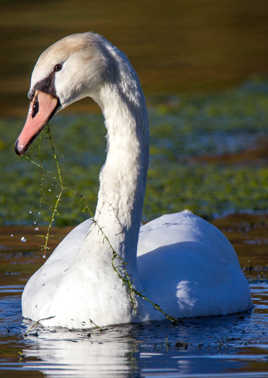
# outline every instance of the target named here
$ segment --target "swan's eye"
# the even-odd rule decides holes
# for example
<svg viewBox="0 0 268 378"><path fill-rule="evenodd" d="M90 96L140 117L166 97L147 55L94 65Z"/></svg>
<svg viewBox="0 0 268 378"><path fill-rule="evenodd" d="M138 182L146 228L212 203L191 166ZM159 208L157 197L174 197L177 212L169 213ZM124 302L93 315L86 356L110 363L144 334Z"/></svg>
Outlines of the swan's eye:
<svg viewBox="0 0 268 378"><path fill-rule="evenodd" d="M62 64L56 64L54 67L54 72L60 71L62 68Z"/></svg>

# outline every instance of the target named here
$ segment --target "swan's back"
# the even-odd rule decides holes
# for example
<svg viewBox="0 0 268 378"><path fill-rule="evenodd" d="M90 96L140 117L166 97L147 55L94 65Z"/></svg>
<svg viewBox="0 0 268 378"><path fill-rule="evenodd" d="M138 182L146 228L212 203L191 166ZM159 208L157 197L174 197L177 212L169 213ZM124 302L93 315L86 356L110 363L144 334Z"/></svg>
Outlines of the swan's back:
<svg viewBox="0 0 268 378"><path fill-rule="evenodd" d="M188 317L225 314L239 312L251 307L251 302L248 287L248 283L241 270L237 256L232 246L225 236L214 226L187 210L179 213L164 215L152 221L141 227L138 248L138 264L139 276L148 296L156 303L160 304L167 312L179 317Z"/></svg>

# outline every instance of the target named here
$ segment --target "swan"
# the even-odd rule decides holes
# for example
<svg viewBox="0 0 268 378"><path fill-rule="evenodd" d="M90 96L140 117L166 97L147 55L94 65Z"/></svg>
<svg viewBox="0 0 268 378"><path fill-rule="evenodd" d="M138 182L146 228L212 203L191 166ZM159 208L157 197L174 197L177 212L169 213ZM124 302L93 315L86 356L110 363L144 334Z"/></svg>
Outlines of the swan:
<svg viewBox="0 0 268 378"><path fill-rule="evenodd" d="M67 235L37 272L28 280L22 295L22 313L24 318L39 322L46 327L66 327L70 329L82 329L108 325L164 319L165 313L177 318L230 314L247 310L252 306L247 281L241 270L236 253L228 240L216 227L187 210L162 216L140 227L144 197L148 164L149 130L145 99L136 73L125 55L102 36L89 32L69 35L53 44L40 55L33 70L28 94L30 105L25 124L16 142L15 151L21 156L53 115L74 102L89 96L101 107L107 131L107 158L100 172L98 198L94 218L86 220L75 228ZM131 285L153 302L159 305L163 311L159 311L143 298L133 293L122 279L122 275L129 278Z"/></svg>

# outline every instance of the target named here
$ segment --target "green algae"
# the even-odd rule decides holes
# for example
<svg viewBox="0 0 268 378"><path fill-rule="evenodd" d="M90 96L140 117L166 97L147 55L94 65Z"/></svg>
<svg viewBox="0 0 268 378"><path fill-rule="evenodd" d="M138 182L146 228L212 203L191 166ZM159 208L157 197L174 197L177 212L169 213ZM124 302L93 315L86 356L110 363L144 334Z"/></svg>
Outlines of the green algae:
<svg viewBox="0 0 268 378"><path fill-rule="evenodd" d="M177 97L167 97L160 100L151 99L149 108L151 132L151 157L144 211L144 222L163 213L177 211L187 208L200 215L210 218L232 212L266 212L268 205L268 169L266 165L250 156L251 161L227 164L223 158L224 154L243 153L257 144L259 140L268 136L268 83L262 80L257 80L246 83L238 89L213 95L209 94ZM0 210L1 224L45 224L49 221L56 197L60 190L55 162L50 149L46 130L39 136L29 151L29 156L36 162L42 165L44 169L32 164L24 158L17 157L14 152L13 144L23 124L22 120L0 120L0 154L1 164L0 199ZM56 117L50 124L56 145L64 181L64 193L56 215L55 225L68 225L75 224L94 212L97 196L99 170L105 159L105 131L102 117L98 115L81 115L73 116L64 114ZM203 156L217 156L219 159L208 161L202 160Z"/></svg>

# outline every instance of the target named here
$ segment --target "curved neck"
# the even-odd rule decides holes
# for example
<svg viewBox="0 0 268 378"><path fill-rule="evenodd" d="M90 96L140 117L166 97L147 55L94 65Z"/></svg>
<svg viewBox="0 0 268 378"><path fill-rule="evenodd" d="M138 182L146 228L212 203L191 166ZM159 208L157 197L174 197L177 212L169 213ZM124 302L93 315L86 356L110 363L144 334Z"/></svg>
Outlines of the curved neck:
<svg viewBox="0 0 268 378"><path fill-rule="evenodd" d="M128 81L134 80L136 91L130 93L128 88L119 84L110 83L101 88L98 98L94 98L102 109L105 120L105 124L107 131L107 157L100 174L100 183L97 206L94 218L96 222L110 242L113 248L127 263L130 270L135 269L136 265L136 255L138 236L142 213L148 164L149 133L147 112L143 94L136 77L130 77Z"/></svg>

